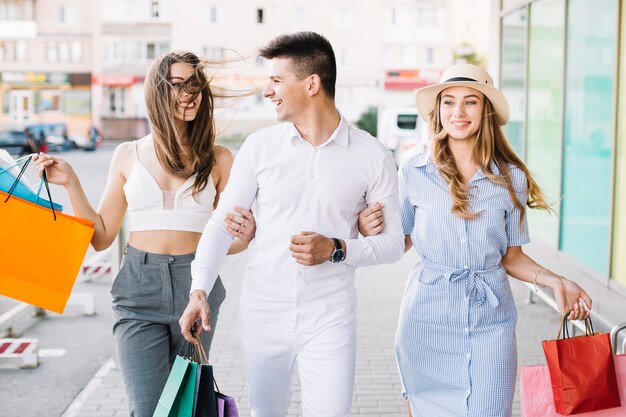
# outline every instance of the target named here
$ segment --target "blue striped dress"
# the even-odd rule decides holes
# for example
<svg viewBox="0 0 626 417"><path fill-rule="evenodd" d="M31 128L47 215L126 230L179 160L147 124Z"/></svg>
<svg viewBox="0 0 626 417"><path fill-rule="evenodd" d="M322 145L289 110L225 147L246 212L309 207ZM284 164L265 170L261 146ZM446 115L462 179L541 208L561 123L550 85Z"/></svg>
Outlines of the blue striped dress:
<svg viewBox="0 0 626 417"><path fill-rule="evenodd" d="M520 223L521 212L514 205L506 188L491 181L479 170L468 184L471 188L469 210L482 213L474 220L465 220L451 213L451 201L446 182L439 174L428 152L407 160L400 172L400 196L404 234L410 235L414 246L422 261L414 267L407 280L396 337L396 355L405 393L414 417L507 417L511 415L517 367L515 332L517 316L506 271L501 265L501 259L509 246L521 246L529 241L526 219ZM510 164L511 179L518 199L525 204L527 198L527 181L522 170ZM498 166L491 164L492 173L499 174Z"/></svg>

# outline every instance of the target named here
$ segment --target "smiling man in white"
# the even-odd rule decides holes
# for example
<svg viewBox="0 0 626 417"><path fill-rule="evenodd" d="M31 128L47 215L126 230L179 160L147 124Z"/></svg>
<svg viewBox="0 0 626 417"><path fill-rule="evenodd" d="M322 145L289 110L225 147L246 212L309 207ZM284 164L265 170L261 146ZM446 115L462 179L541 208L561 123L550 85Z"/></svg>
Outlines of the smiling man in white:
<svg viewBox="0 0 626 417"><path fill-rule="evenodd" d="M262 93L275 104L277 119L285 123L256 132L249 136L236 157L229 181L214 215L205 227L192 268L193 281L188 307L179 322L184 336L191 341L190 327L201 318L204 330L209 330L209 310L206 301L232 238L227 228L240 229L238 218L228 214L229 209L236 206L249 208L256 199L257 234L249 248L249 260L241 296L239 329L244 353L252 417L279 417L287 414L292 370L297 363L301 383L303 416L349 416L354 380L356 345L356 292L353 282L356 267L398 261L403 254L404 240L400 224L396 167L389 150L367 133L350 126L334 105L336 66L332 45L323 37L310 31L279 36L259 52L261 56L270 60L269 81ZM383 203L385 230L374 236L358 237L358 212L377 202Z"/></svg>

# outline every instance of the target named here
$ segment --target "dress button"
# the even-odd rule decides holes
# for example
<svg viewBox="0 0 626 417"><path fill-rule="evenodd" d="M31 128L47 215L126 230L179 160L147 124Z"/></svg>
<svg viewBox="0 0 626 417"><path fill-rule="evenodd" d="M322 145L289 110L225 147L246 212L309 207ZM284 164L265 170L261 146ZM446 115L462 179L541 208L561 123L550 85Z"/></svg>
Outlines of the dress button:
<svg viewBox="0 0 626 417"><path fill-rule="evenodd" d="M466 356L468 359L471 358L471 353L467 353Z"/></svg>
<svg viewBox="0 0 626 417"><path fill-rule="evenodd" d="M467 333L465 334L469 333L469 328L467 327L464 328L464 333Z"/></svg>
<svg viewBox="0 0 626 417"><path fill-rule="evenodd" d="M465 269L469 269L468 265L464 265L463 268Z"/></svg>
<svg viewBox="0 0 626 417"><path fill-rule="evenodd" d="M462 238L460 241L460 243L465 244L466 243L466 239Z"/></svg>

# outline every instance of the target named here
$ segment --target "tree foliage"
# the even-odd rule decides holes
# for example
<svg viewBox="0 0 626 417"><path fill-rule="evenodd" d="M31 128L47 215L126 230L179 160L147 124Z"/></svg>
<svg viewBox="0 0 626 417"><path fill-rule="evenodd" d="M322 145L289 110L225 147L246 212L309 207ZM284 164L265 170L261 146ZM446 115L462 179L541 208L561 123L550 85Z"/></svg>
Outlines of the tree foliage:
<svg viewBox="0 0 626 417"><path fill-rule="evenodd" d="M376 138L377 134L377 108L373 107L369 107L360 117L356 124L357 127L369 133Z"/></svg>

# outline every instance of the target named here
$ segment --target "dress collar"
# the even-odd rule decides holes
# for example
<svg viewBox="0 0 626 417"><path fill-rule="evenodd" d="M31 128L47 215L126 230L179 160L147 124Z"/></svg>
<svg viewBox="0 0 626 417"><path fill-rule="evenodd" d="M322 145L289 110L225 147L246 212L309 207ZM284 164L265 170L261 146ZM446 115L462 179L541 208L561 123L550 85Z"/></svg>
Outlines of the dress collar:
<svg viewBox="0 0 626 417"><path fill-rule="evenodd" d="M427 171L432 172L438 171L432 159L430 152L425 152L417 156L413 164L414 167L426 167ZM495 175L501 175L501 172L497 164L491 160L490 165L491 172ZM486 176L482 169L479 169L472 180L477 180L486 177Z"/></svg>

